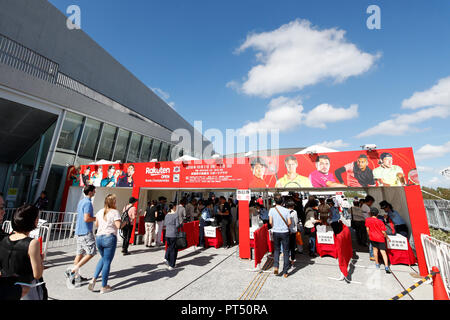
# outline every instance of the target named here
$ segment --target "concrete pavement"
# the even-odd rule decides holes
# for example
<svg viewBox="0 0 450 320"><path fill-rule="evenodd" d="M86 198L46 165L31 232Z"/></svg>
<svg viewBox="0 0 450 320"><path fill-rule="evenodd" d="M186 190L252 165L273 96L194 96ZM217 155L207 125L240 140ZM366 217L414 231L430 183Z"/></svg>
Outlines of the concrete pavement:
<svg viewBox="0 0 450 320"><path fill-rule="evenodd" d="M99 294L102 279L98 279L94 292L88 291L86 282L76 289L67 289L63 272L73 261L76 247L55 248L49 251L44 275L50 299L67 300L159 300L167 299L186 300L235 300L239 299L274 300L316 300L321 299L344 300L387 300L404 290L402 286L406 288L419 280L410 275L419 268L400 265L391 267L393 274L386 274L383 269L377 271L373 262L369 261L368 252L358 251L354 265L350 270L350 279L355 282L348 283L331 279L340 277L337 259L330 257L322 257L311 258L306 254L299 254L288 278L275 276L271 270L263 273L255 272L254 261L238 259L237 246L228 249L220 248L196 249L192 247L179 252L175 270L169 271L163 261L165 247L147 248L143 245L136 245L129 248L131 255L122 256L119 245L112 263L108 284L115 290L106 294ZM432 300L432 285L423 284L402 299L406 300L417 299ZM84 277L91 278L100 256L98 254L82 268L81 273ZM364 248L354 247L360 251ZM264 258L262 265L268 261Z"/></svg>

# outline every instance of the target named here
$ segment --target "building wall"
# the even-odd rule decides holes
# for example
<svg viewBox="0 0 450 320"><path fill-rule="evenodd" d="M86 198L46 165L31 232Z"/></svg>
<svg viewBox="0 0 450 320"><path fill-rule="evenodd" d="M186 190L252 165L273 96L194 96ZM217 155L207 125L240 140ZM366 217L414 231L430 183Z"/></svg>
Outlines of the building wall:
<svg viewBox="0 0 450 320"><path fill-rule="evenodd" d="M66 26L66 16L46 0L0 0L0 33L16 41L59 64L59 71L108 97L147 118L173 131L178 128L187 128L192 134L194 130L190 124L117 61L82 30L69 30ZM56 90L47 84L41 84L35 90L52 96L60 102L64 101L72 107L92 115L93 112L106 116L104 109L92 101L83 101L79 104L79 100L85 100L69 90ZM126 123L130 120L118 114L109 108L107 112L112 112L111 117ZM64 99L69 95L71 99Z"/></svg>

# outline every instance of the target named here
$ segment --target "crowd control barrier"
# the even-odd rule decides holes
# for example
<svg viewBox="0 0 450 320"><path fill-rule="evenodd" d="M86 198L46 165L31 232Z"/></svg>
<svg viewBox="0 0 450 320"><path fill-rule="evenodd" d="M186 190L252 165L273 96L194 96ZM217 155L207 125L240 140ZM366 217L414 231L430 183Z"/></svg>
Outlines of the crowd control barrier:
<svg viewBox="0 0 450 320"><path fill-rule="evenodd" d="M429 273L431 273L433 267L437 267L440 271L440 275L444 284L445 290L448 296L450 296L450 244L440 241L430 236L425 234L421 234L421 239L424 250L426 262Z"/></svg>

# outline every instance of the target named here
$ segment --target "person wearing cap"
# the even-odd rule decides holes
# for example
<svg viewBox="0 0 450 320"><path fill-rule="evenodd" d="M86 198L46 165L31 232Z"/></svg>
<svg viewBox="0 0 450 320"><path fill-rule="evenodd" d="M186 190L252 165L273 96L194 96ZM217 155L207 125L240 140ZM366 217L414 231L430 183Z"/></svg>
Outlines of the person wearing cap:
<svg viewBox="0 0 450 320"><path fill-rule="evenodd" d="M346 172L347 182L348 187L362 187L375 186L375 181L373 175L372 169L369 168L367 155L361 153L356 161L347 164L335 170L335 175L338 181L342 184L344 184L344 181L342 177L342 173Z"/></svg>
<svg viewBox="0 0 450 320"><path fill-rule="evenodd" d="M284 176L277 181L275 187L278 188L312 188L311 181L306 177L300 175L296 172L298 165L298 159L294 156L289 156L285 158L285 165L287 172Z"/></svg>
<svg viewBox="0 0 450 320"><path fill-rule="evenodd" d="M393 165L393 158L391 153L383 152L380 157L380 166L374 169L373 172L374 179L377 180L379 186L401 186L406 184L404 175L403 170L399 165Z"/></svg>
<svg viewBox="0 0 450 320"><path fill-rule="evenodd" d="M392 205L388 202L384 200L380 202L380 208L384 210L392 221L393 222L396 233L398 233L406 237L408 237L408 233L409 231L405 221L396 210L394 210Z"/></svg>
<svg viewBox="0 0 450 320"><path fill-rule="evenodd" d="M377 270L381 268L380 267L378 255L378 251L380 251L383 258L386 273L390 273L387 255L386 252L386 240L390 241L387 235L386 231L386 227L383 221L377 218L379 211L376 207L370 208L370 213L371 217L367 218L365 222L366 229L369 236L369 240L373 247L375 261Z"/></svg>
<svg viewBox="0 0 450 320"><path fill-rule="evenodd" d="M123 234L123 237L122 252L124 256L129 254L128 250L130 238L131 238L132 232L136 217L137 211L136 207L133 205L138 201L135 197L130 197L129 202L122 210L122 215L126 211L127 211L130 223L125 226L122 230Z"/></svg>
<svg viewBox="0 0 450 320"><path fill-rule="evenodd" d="M261 157L256 157L251 161L252 179L249 184L250 188L267 188L268 186L266 182L264 180L264 175L267 168L267 166Z"/></svg>

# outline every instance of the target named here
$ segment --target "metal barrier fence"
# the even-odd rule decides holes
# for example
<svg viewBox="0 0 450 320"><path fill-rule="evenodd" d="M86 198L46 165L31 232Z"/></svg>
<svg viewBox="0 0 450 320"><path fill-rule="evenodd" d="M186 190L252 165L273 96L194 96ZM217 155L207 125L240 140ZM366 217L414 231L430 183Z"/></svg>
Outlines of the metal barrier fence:
<svg viewBox="0 0 450 320"><path fill-rule="evenodd" d="M450 232L450 201L444 200L433 200L425 199L424 202L427 214L429 226L437 229L441 229Z"/></svg>
<svg viewBox="0 0 450 320"><path fill-rule="evenodd" d="M424 250L427 266L429 273L433 272L431 267L436 266L439 270L446 289L448 295L450 296L450 244L440 241L428 235L421 234L421 240Z"/></svg>
<svg viewBox="0 0 450 320"><path fill-rule="evenodd" d="M9 38L0 34L0 62L27 73L43 80L55 83L57 74L58 74L59 65L51 60L41 55Z"/></svg>

